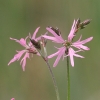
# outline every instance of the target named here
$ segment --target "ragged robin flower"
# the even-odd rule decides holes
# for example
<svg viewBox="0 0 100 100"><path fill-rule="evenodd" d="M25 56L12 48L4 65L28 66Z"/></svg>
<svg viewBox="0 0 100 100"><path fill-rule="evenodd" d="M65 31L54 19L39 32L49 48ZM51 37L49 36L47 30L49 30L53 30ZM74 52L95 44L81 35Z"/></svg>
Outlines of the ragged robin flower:
<svg viewBox="0 0 100 100"><path fill-rule="evenodd" d="M20 40L17 40L18 39L10 38L11 40L14 40L25 48L23 50L20 50L20 51L16 51L18 53L14 55L14 57L10 60L10 62L7 64L10 65L13 62L20 60L21 57L23 58L21 60L20 63L22 66L23 71L25 71L25 65L26 65L26 58L30 58L30 54L35 54L40 56L40 55L35 47L31 42L28 43L26 41L28 39L28 36L25 39L24 38L21 38ZM39 27L35 30L35 32L33 33L33 36L31 38L33 40L37 42L41 39L41 37L36 38L36 35L40 27ZM23 56L23 57L22 56Z"/></svg>
<svg viewBox="0 0 100 100"><path fill-rule="evenodd" d="M63 58L69 56L70 57L70 61L73 68L74 66L74 56L82 58L85 58L82 56L77 54L77 52L79 52L84 50L88 50L90 49L86 46L84 46L85 43L90 42L93 38L94 37L90 37L86 39L81 41L82 36L80 36L79 40L75 42L73 42L73 38L76 36L76 32L77 26L79 19L75 21L74 19L74 21L71 29L69 34L67 38L67 40L64 40L61 35L62 34L57 35L59 34L56 34L59 32L60 34L59 29L57 33L56 33L56 32L52 27L48 27L46 28L48 32L49 32L54 36L43 35L44 38L51 40L56 43L61 44L62 44L62 47L59 48L55 47L59 50L57 52L48 56L48 58L53 58L51 57L57 56L57 57L53 65L54 67L57 66L58 63L62 56ZM74 47L78 49L77 51L76 51L72 48Z"/></svg>

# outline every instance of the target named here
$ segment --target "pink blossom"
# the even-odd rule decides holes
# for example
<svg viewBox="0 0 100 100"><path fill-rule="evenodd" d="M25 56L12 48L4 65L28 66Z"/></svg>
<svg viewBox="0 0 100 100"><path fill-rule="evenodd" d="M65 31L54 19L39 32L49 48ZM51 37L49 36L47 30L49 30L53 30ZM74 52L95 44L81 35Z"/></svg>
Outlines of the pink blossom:
<svg viewBox="0 0 100 100"><path fill-rule="evenodd" d="M77 23L78 22L74 20L71 30L67 38L67 40L64 40L61 35L57 35L55 31L54 31L49 27L45 28L54 36L43 35L44 38L51 40L56 43L58 43L64 45L60 48L56 48L59 50L57 52L48 56L48 58L53 58L51 57L57 56L56 60L55 61L53 66L55 66L53 67L57 66L58 63L62 56L64 59L64 57L69 56L70 57L70 61L73 68L74 66L74 55L76 57L85 58L82 56L77 54L77 52L79 52L84 50L88 50L90 49L86 46L83 45L88 42L89 42L94 38L92 37L91 37L81 41L82 36L80 36L79 40L75 42L72 41L75 36L75 32ZM72 47L74 47L78 49L76 52Z"/></svg>
<svg viewBox="0 0 100 100"><path fill-rule="evenodd" d="M15 100L15 98L13 98L10 100Z"/></svg>
<svg viewBox="0 0 100 100"><path fill-rule="evenodd" d="M26 49L19 51L15 51L18 53L16 54L15 54L13 58L12 58L8 64L9 65L13 62L20 60L21 56L22 58L20 64L22 65L23 72L24 70L25 72L26 59L29 58L30 58L30 52L31 54L35 54L39 55L38 51L36 49L32 44L31 42L27 43L26 42L26 41L28 37L28 35L25 39L23 38L22 38L19 40L12 38L9 39L14 40L25 48ZM40 27L38 27L33 34L32 39L35 39L33 40L37 41L41 39L41 37L36 38L36 34L38 31ZM22 57L22 56L23 56L24 57Z"/></svg>

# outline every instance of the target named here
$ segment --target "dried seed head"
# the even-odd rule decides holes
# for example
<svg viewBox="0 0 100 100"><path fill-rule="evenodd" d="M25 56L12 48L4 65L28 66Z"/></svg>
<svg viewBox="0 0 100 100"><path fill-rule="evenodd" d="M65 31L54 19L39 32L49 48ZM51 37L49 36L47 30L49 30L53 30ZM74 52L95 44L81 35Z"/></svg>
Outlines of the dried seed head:
<svg viewBox="0 0 100 100"><path fill-rule="evenodd" d="M39 42L35 41L35 40L30 38L31 43L35 46L35 48L39 49L40 51L41 49L41 47Z"/></svg>

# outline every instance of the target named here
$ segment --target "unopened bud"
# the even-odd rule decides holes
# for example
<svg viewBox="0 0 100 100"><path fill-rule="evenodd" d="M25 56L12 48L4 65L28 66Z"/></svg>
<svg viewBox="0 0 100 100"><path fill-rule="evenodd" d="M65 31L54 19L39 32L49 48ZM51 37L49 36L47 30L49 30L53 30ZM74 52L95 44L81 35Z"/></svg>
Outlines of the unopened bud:
<svg viewBox="0 0 100 100"><path fill-rule="evenodd" d="M89 24L91 21L91 19L88 19L80 23L80 27L81 29L85 28L85 26Z"/></svg>
<svg viewBox="0 0 100 100"><path fill-rule="evenodd" d="M88 25L90 23L91 19L88 19L84 21L83 22L84 25Z"/></svg>

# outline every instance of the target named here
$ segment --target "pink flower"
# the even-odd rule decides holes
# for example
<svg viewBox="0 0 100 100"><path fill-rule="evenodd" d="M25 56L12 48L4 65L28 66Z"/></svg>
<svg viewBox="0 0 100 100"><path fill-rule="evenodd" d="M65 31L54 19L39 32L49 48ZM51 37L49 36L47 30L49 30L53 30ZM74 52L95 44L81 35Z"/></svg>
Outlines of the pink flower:
<svg viewBox="0 0 100 100"><path fill-rule="evenodd" d="M61 35L60 33L59 36L56 32L49 27L45 28L54 36L43 35L44 38L51 40L56 43L58 43L64 45L60 48L56 48L59 50L57 52L48 56L48 58L53 58L51 57L57 56L56 60L55 61L53 66L55 66L53 67L57 66L58 63L62 56L64 59L64 57L69 56L70 57L70 61L73 68L74 66L74 56L82 58L85 58L82 56L75 53L85 50L89 50L90 49L86 46L83 45L88 42L89 42L94 38L92 37L91 37L81 41L82 36L80 37L78 41L74 42L72 42L72 41L75 36L75 32L77 23L78 22L74 20L71 30L68 36L67 40L64 40ZM72 47L74 47L78 49L76 52Z"/></svg>
<svg viewBox="0 0 100 100"><path fill-rule="evenodd" d="M24 47L26 49L19 51L15 51L18 53L16 54L15 54L13 58L12 58L8 64L9 65L13 62L20 60L21 56L22 58L20 64L22 65L23 72L24 70L25 72L26 59L29 58L30 58L30 52L31 54L35 54L39 55L38 51L36 49L32 44L31 42L27 43L26 42L26 41L28 37L28 35L25 39L23 38L22 38L19 40L12 38L9 39L14 40ZM35 39L33 40L37 41L41 39L41 37L36 38L36 34L38 31L40 27L38 27L33 34L32 39ZM22 57L22 56L23 56L24 57Z"/></svg>
<svg viewBox="0 0 100 100"><path fill-rule="evenodd" d="M10 100L15 100L15 98L13 98Z"/></svg>

